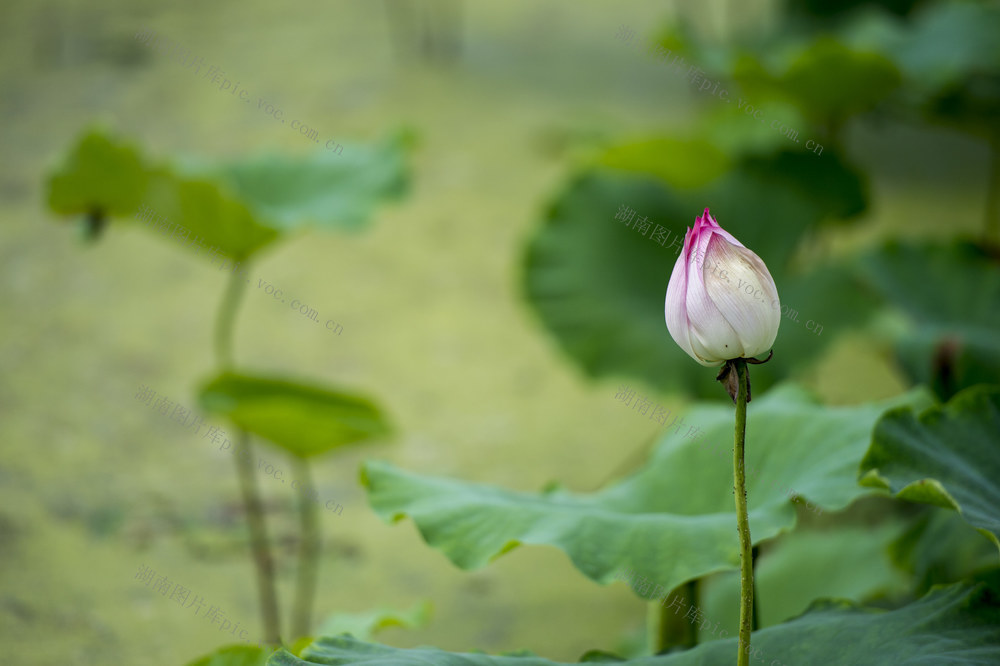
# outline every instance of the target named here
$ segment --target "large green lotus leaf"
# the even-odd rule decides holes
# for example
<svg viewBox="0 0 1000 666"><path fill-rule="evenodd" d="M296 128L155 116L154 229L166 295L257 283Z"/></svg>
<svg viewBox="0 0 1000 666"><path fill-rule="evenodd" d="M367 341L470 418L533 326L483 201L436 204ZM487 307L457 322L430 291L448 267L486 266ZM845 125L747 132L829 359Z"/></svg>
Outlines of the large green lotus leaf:
<svg viewBox="0 0 1000 666"><path fill-rule="evenodd" d="M269 657L276 651L258 647L242 646L238 645L224 647L189 663L188 666L265 666L269 661Z"/></svg>
<svg viewBox="0 0 1000 666"><path fill-rule="evenodd" d="M918 416L911 408L900 408L887 413L876 425L871 448L861 464L862 484L888 489L902 499L931 504L958 511L967 522L989 538L1000 548L1000 413L1000 386L977 386L962 391L943 406L930 407Z"/></svg>
<svg viewBox="0 0 1000 666"><path fill-rule="evenodd" d="M598 493L582 494L554 488L542 493L518 492L458 480L428 477L403 471L383 462L368 462L361 473L373 508L386 522L411 516L425 541L463 569L475 569L521 544L548 545L562 549L581 572L596 582L607 582L629 569L667 590L713 572L737 567L739 560L732 485L733 406L702 404L690 411L658 442L648 463L628 478ZM794 386L783 386L754 401L748 415L746 460L751 531L756 543L793 528L797 519L791 497L801 495L826 510L840 510L867 491L856 483L858 465L869 445L871 427L887 405L871 404L853 407L824 407ZM913 393L903 398L904 404L928 402L923 394ZM691 425L703 430L704 438L687 437ZM646 588L637 595L649 597L653 589Z"/></svg>
<svg viewBox="0 0 1000 666"><path fill-rule="evenodd" d="M754 386L761 392L795 367L814 361L835 332L866 315L867 302L852 303L846 273L838 270L813 283L824 289L798 297L823 304L823 316L813 316L805 303L786 301L784 288L804 281L787 270L802 234L836 213L856 212L864 201L861 181L852 171L834 161L819 165L828 157L776 155L748 159L714 183L696 190L678 190L652 178L629 177L600 170L581 173L545 212L543 222L526 248L523 287L527 297L568 355L593 377L629 374L661 389L690 390L702 398L725 399L712 372L695 363L671 340L662 316L666 288L686 230L707 205L721 225L764 260L777 284L782 303L825 325L826 336L783 332L788 327L804 328L804 324L783 318L772 362L754 369ZM629 226L614 218L625 207L636 212ZM818 194L806 182L814 174L826 183ZM651 239L659 226L667 230L663 244ZM648 218L649 228L644 232L635 226L639 218Z"/></svg>
<svg viewBox="0 0 1000 666"><path fill-rule="evenodd" d="M829 530L801 529L782 536L761 555L756 563L754 580L760 627L776 625L804 612L816 598L833 598L864 602L886 595L895 597L908 592L908 578L896 568L888 554L889 546L903 531L905 523L894 522L873 527L839 526ZM705 581L700 588L704 615L712 620L711 630L714 635L716 623L731 636L737 634L739 615L739 572L725 572Z"/></svg>
<svg viewBox="0 0 1000 666"><path fill-rule="evenodd" d="M754 632L751 639L751 663L779 665L867 666L917 666L947 664L954 666L987 666L1000 662L1000 609L996 602L996 590L980 584L975 586L961 585L936 589L913 604L891 611L860 608L845 602L820 602L804 615L788 623ZM303 650L301 659L286 651L280 651L271 657L268 666L291 666L365 664L383 666L553 666L558 663L535 656L505 657L471 653L451 653L431 648L402 649L362 642L347 636L321 638ZM619 662L625 666L732 666L736 660L738 640L734 637L703 644L685 652L668 655L643 657Z"/></svg>
<svg viewBox="0 0 1000 666"><path fill-rule="evenodd" d="M205 384L199 392L199 405L208 412L224 416L237 426L261 437L297 456L304 457L318 455L343 446L387 437L391 432L389 424L377 406L369 399L349 392L305 384L285 379L224 372Z"/></svg>
<svg viewBox="0 0 1000 666"><path fill-rule="evenodd" d="M60 166L49 174L47 184L47 202L50 209L57 213L67 215L79 215L99 211L106 216L131 216L142 201L148 177L147 169L139 152L134 146L95 129L85 132L71 149Z"/></svg>
<svg viewBox="0 0 1000 666"><path fill-rule="evenodd" d="M371 145L356 144L347 146L342 154L327 150L317 150L304 159L278 155L264 156L218 167L187 165L189 172L210 174L219 178L265 222L281 232L312 224L322 228L353 230L363 227L380 201L401 198L408 190L409 172L407 161L408 146L413 142L407 133L399 132Z"/></svg>
<svg viewBox="0 0 1000 666"><path fill-rule="evenodd" d="M862 276L874 291L885 300L887 306L905 315L908 325L895 332L898 354L903 367L915 382L931 385L944 400L963 388L980 383L995 382L1000 375L1000 272L1000 260L974 244L962 243L940 246L908 241L892 241L863 257L860 264Z"/></svg>
<svg viewBox="0 0 1000 666"><path fill-rule="evenodd" d="M262 224L242 201L229 195L213 181L183 178L165 169L156 169L150 175L145 203L160 217L189 230L191 240L200 236L206 249L214 247L222 254L238 261L243 261L278 238L278 232ZM161 237L175 239L191 249L197 246L171 233L160 233Z"/></svg>

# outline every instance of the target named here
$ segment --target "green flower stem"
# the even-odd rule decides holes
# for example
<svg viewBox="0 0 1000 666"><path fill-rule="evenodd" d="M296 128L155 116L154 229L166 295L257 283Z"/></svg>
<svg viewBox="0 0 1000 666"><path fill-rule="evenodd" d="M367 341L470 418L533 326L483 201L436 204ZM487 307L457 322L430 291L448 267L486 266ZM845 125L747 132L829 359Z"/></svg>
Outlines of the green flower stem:
<svg viewBox="0 0 1000 666"><path fill-rule="evenodd" d="M735 359L733 363L738 376L738 391L736 409L734 447L734 487L738 530L740 542L740 609L738 666L748 666L754 599L752 544L749 526L744 459L748 381L748 371L745 359Z"/></svg>
<svg viewBox="0 0 1000 666"><path fill-rule="evenodd" d="M292 637L297 639L310 634L311 626L311 616L314 603L320 546L320 537L316 496L311 478L309 461L304 458L294 457L294 474L298 481L298 507L300 520L301 536L292 629Z"/></svg>
<svg viewBox="0 0 1000 666"><path fill-rule="evenodd" d="M261 616L264 629L264 640L275 645L280 645L280 628L273 559L267 532L264 511L256 483L249 434L240 428L235 435L237 440L233 455L249 529L252 555L255 565ZM217 362L222 370L230 369L233 364L232 335L234 322L246 284L243 274L233 271L217 313L215 335L215 347Z"/></svg>

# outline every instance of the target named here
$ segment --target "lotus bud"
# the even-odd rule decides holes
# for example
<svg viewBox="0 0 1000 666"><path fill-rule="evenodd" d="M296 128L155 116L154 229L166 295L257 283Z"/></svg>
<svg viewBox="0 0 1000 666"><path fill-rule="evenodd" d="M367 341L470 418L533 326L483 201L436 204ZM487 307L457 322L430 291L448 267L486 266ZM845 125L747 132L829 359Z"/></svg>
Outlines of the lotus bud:
<svg viewBox="0 0 1000 666"><path fill-rule="evenodd" d="M696 219L694 227L687 230L682 251L673 269L666 292L665 305L665 319L668 330L675 342L698 363L708 367L719 366L731 359L752 358L769 350L775 341L780 323L780 305L775 284L764 262L717 223L706 208L703 215Z"/></svg>

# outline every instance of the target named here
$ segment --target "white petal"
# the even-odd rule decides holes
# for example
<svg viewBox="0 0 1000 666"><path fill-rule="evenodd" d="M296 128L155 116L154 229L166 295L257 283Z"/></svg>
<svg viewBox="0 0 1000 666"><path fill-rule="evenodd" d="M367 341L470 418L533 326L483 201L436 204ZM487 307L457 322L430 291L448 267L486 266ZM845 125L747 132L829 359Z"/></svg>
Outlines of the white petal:
<svg viewBox="0 0 1000 666"><path fill-rule="evenodd" d="M780 322L780 306L775 285L765 265L755 253L741 245L737 247L720 236L716 236L710 244L705 263L716 270L715 279L707 283L708 295L737 334L742 349L741 356L752 357L768 351L775 340Z"/></svg>
<svg viewBox="0 0 1000 666"><path fill-rule="evenodd" d="M687 315L691 325L691 333L692 347L697 357L714 364L743 355L743 346L738 335L715 302L709 290L709 284L714 292L718 277L709 271L714 245L726 242L710 234L704 261L699 261L697 257L688 263Z"/></svg>
<svg viewBox="0 0 1000 666"><path fill-rule="evenodd" d="M697 360L691 346L689 331L689 323L686 306L687 275L684 258L684 254L682 251L675 264L668 285L665 300L665 321L670 335L682 350Z"/></svg>

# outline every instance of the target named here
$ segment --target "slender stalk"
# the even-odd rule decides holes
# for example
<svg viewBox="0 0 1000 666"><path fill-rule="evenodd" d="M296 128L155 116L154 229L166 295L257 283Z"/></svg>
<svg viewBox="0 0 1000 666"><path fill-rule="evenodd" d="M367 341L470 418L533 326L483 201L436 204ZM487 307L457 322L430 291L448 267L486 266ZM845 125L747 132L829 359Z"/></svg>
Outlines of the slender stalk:
<svg viewBox="0 0 1000 666"><path fill-rule="evenodd" d="M734 445L734 487L738 530L740 542L741 585L740 596L741 601L740 610L738 666L748 666L751 630L754 601L752 545L748 516L744 458L748 380L748 371L745 359L734 359L734 363L738 378L738 392L736 409Z"/></svg>
<svg viewBox="0 0 1000 666"><path fill-rule="evenodd" d="M680 615L678 608L698 607L698 579L687 582L671 592L662 603L650 604L650 621L656 624L649 633L652 643L651 648L652 654L661 654L673 647L691 648L697 644L697 625L688 617Z"/></svg>
<svg viewBox="0 0 1000 666"><path fill-rule="evenodd" d="M296 588L296 594L293 612L292 637L297 638L309 635L311 627L311 616L314 603L320 546L320 536L318 524L318 513L316 505L316 496L311 478L310 465L307 459L294 457L294 473L298 481L298 504L301 532Z"/></svg>
<svg viewBox="0 0 1000 666"><path fill-rule="evenodd" d="M236 313L240 304L245 287L246 280L240 272L232 272L217 314L215 333L215 349L218 362L222 369L228 369L233 365L232 334Z"/></svg>
<svg viewBox="0 0 1000 666"><path fill-rule="evenodd" d="M265 641L276 645L280 644L280 626L273 559L270 547L263 507L256 484L249 434L240 428L236 434L237 443L233 453L233 457L247 519L253 559L255 566L259 600ZM218 364L223 371L233 366L232 335L234 322L242 297L246 282L243 272L232 271L217 314L215 334L215 348Z"/></svg>
<svg viewBox="0 0 1000 666"><path fill-rule="evenodd" d="M240 429L233 456L239 481L250 534L251 546L255 566L260 607L264 632L264 641L276 645L280 645L280 624L275 583L274 564L267 532L264 511L257 487L248 433Z"/></svg>

